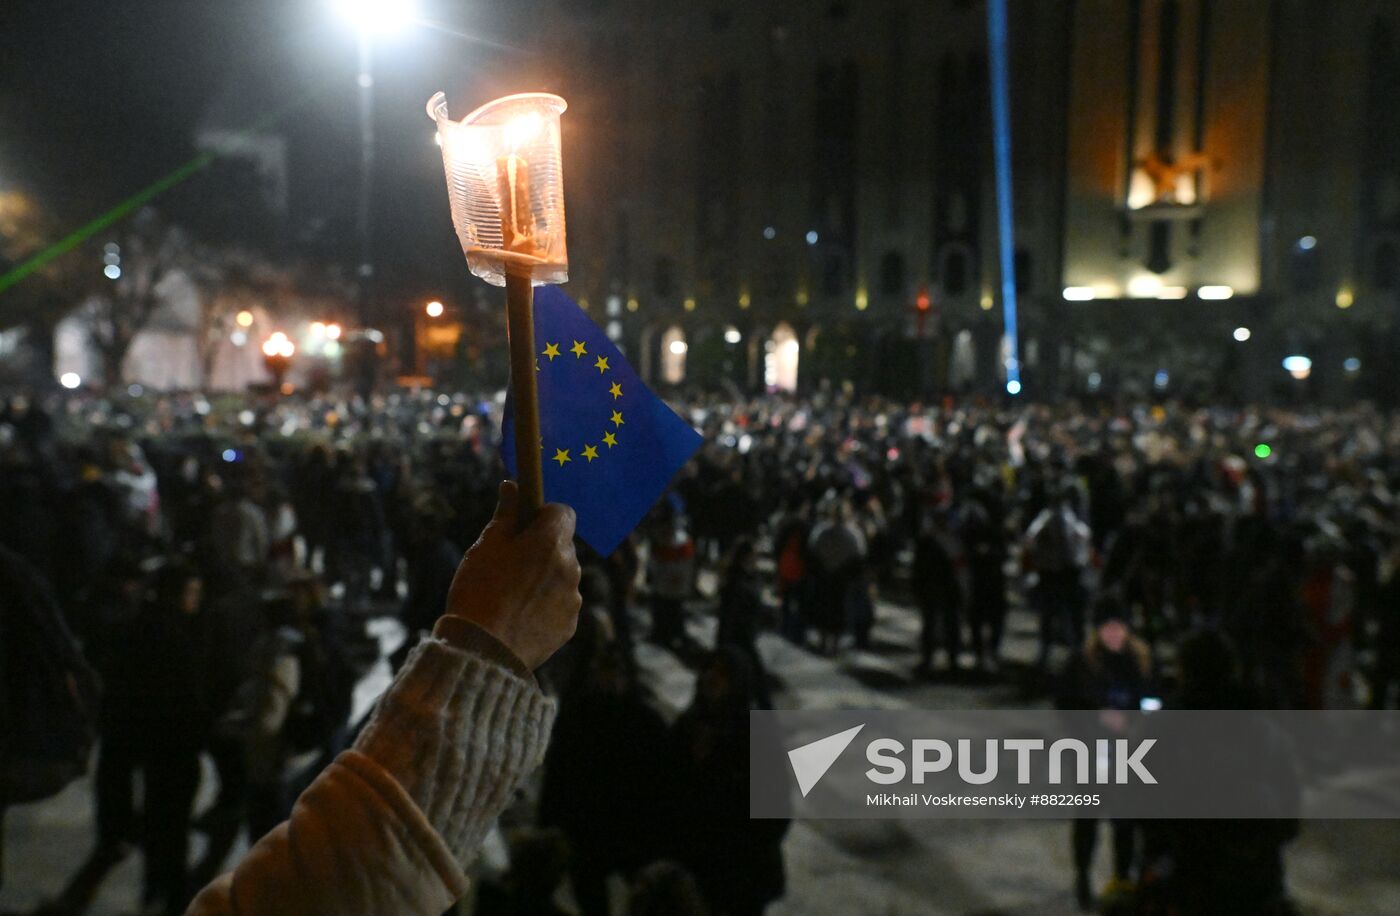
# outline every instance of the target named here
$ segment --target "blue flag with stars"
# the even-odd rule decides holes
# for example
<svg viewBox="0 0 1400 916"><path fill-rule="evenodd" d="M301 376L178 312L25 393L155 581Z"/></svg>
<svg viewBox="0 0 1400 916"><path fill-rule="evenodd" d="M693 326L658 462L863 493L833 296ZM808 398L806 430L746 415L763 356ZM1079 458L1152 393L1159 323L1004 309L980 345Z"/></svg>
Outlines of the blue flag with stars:
<svg viewBox="0 0 1400 916"><path fill-rule="evenodd" d="M534 319L545 500L569 505L577 512L577 534L600 555L608 556L639 523L663 493L673 477L699 447L703 437L647 388L603 331L557 286L541 286L534 291ZM512 477L516 472L513 409L508 401L503 424L502 458Z"/></svg>

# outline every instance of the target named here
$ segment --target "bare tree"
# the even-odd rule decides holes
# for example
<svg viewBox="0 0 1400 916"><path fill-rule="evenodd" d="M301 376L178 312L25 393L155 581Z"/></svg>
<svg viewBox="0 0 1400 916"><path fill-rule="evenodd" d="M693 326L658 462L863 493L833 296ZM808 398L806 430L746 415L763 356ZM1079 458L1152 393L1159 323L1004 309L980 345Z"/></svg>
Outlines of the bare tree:
<svg viewBox="0 0 1400 916"><path fill-rule="evenodd" d="M162 288L173 275L197 262L198 249L183 231L163 221L154 210L145 209L124 224L118 236L120 272L103 292L92 300L92 320L89 340L102 358L104 382L109 389L120 385L126 357L135 338L148 324L163 303Z"/></svg>
<svg viewBox="0 0 1400 916"><path fill-rule="evenodd" d="M222 343L237 329L236 318L239 313L261 303L267 268L257 257L244 250L230 249L206 249L197 266L191 269L190 276L199 297L198 324L194 331L200 370L200 383L207 388L212 378L215 359Z"/></svg>

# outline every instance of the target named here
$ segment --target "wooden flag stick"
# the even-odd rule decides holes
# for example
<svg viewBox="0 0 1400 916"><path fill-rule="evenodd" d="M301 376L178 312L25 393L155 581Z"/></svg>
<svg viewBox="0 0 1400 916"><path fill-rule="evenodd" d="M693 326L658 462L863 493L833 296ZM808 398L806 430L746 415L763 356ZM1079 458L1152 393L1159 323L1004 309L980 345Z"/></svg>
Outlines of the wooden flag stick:
<svg viewBox="0 0 1400 916"><path fill-rule="evenodd" d="M528 266L514 271L508 264L506 272L507 322L510 360L511 386L515 419L515 449L519 495L518 530L528 526L544 503L542 472L542 452L539 415L533 316L533 288Z"/></svg>

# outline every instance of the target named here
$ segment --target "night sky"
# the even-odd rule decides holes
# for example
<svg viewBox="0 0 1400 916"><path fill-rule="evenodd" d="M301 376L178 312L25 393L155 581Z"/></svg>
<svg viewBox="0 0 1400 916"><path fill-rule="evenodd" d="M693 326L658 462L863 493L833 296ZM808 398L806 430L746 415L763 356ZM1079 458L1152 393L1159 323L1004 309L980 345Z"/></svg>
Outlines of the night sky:
<svg viewBox="0 0 1400 916"><path fill-rule="evenodd" d="M353 29L334 15L326 0L8 0L0 6L0 187L14 184L34 194L67 224L81 224L194 157L196 130L214 117L225 129L240 126L303 99L274 129L289 141L291 233L298 238L323 223L321 249L335 252L348 265L354 260L353 225L359 151ZM530 3L419 1L422 23L377 43L375 64L378 149L375 206L376 259L386 294L412 295L417 288L461 287L467 276L450 224L438 150L423 105L437 89L446 90L454 113L461 115L505 85L508 91L548 87L507 84L530 73L532 58L518 37ZM201 175L156 204L178 221L200 203Z"/></svg>

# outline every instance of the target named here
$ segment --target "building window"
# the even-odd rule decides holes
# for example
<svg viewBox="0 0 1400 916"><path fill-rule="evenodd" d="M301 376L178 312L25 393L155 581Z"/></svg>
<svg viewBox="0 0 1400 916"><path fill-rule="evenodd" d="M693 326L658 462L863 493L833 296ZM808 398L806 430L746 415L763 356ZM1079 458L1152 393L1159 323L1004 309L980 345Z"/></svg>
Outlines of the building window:
<svg viewBox="0 0 1400 916"><path fill-rule="evenodd" d="M960 249L954 248L945 252L942 261L942 284L945 292L951 296L958 296L964 294L968 288L969 278L969 269L967 253Z"/></svg>
<svg viewBox="0 0 1400 916"><path fill-rule="evenodd" d="M832 252L827 254L823 260L822 269L822 284L823 292L829 296L843 295L847 287L845 264L845 259L840 253Z"/></svg>
<svg viewBox="0 0 1400 916"><path fill-rule="evenodd" d="M903 255L895 251L890 251L884 255L881 262L880 277L880 289L882 294L886 296L897 296L903 294L905 287L905 267Z"/></svg>
<svg viewBox="0 0 1400 916"><path fill-rule="evenodd" d="M1294 243L1289 258L1289 264L1292 284L1297 291L1311 291L1317 289L1321 284L1320 262L1315 241L1309 237L1309 244Z"/></svg>
<svg viewBox="0 0 1400 916"><path fill-rule="evenodd" d="M1373 258L1372 286L1376 289L1382 291L1395 290L1400 283L1400 252L1394 242L1384 240L1375 250Z"/></svg>
<svg viewBox="0 0 1400 916"><path fill-rule="evenodd" d="M1015 286L1017 294L1028 295L1033 291L1033 259L1031 253L1025 249L1015 249L1013 265L1015 276Z"/></svg>
<svg viewBox="0 0 1400 916"><path fill-rule="evenodd" d="M657 298L669 298L674 294L675 286L675 272L673 259L665 256L656 257L654 275L654 288Z"/></svg>

